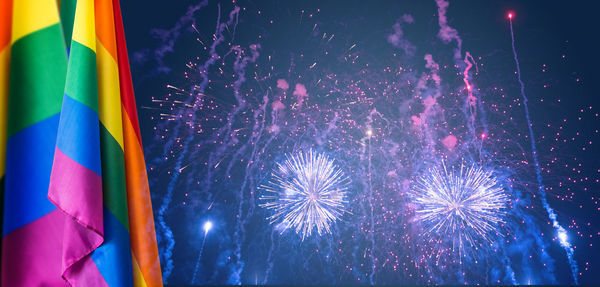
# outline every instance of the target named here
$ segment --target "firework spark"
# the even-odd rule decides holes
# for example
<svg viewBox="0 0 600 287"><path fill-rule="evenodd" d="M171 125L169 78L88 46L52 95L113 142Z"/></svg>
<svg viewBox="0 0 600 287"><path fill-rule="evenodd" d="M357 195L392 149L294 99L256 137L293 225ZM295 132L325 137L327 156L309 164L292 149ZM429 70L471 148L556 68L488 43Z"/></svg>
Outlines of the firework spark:
<svg viewBox="0 0 600 287"><path fill-rule="evenodd" d="M461 163L460 168L447 168L443 160L441 166L429 169L427 173L418 178L412 188L412 196L417 207L417 219L425 225L425 235L435 234L441 236L447 236L462 249L465 242L474 245L480 238L491 243L491 234L497 233L498 225L503 222L508 201L508 197L503 188L498 185L498 181L491 171L475 165L467 166Z"/></svg>
<svg viewBox="0 0 600 287"><path fill-rule="evenodd" d="M346 198L347 187L350 181L338 166L325 155L311 150L307 153L301 152L294 155L286 154L286 160L281 164L277 165L268 184L259 187L268 194L260 196L261 200L269 201L259 206L275 211L273 215L267 218L271 224L278 223L283 227L282 232L290 228L294 229L296 233L301 234L303 239L310 236L315 226L319 235L331 232L331 224L341 217L344 212L344 204L347 203Z"/></svg>

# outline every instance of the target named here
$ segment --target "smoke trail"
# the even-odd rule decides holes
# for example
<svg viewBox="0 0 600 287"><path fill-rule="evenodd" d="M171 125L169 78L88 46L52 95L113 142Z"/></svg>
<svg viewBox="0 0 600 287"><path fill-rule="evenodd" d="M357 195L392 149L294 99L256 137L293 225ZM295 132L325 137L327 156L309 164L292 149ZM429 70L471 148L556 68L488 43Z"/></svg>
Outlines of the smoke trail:
<svg viewBox="0 0 600 287"><path fill-rule="evenodd" d="M271 243L266 262L267 262L267 267L265 271L265 275L261 285L267 285L268 280L273 267L273 263L272 260L273 254L275 247L275 234L277 233L274 228L271 233L270 237Z"/></svg>
<svg viewBox="0 0 600 287"><path fill-rule="evenodd" d="M462 39L457 30L448 24L448 19L446 15L449 4L448 0L435 0L438 10L438 24L440 28L437 35L446 45L454 41L456 45L453 56L455 64L455 67L461 71L467 92L467 96L464 102L465 107L463 111L465 117L469 119L467 126L473 138L477 140L478 136L475 131L476 103L480 101L473 94L474 89L472 85L469 81L469 72L475 62L471 54L467 51L463 59L462 54Z"/></svg>
<svg viewBox="0 0 600 287"><path fill-rule="evenodd" d="M404 40L403 24L411 24L415 21L412 16L408 14L404 14L392 27L394 31L393 33L388 35L387 39L388 43L389 43L395 47L399 48L403 50L405 55L409 57L413 57L416 51L416 47L409 41L405 39Z"/></svg>
<svg viewBox="0 0 600 287"><path fill-rule="evenodd" d="M143 81L152 78L161 74L169 73L172 69L163 61L166 55L174 52L175 45L182 33L182 30L186 28L195 27L196 23L195 14L208 4L208 0L205 0L197 4L189 6L185 14L178 20L174 26L169 29L154 29L150 30L151 36L161 42L161 45L152 51L148 49L137 51L133 53L133 61L139 64L149 64L151 69L151 70L144 75L141 76L140 81Z"/></svg>
<svg viewBox="0 0 600 287"><path fill-rule="evenodd" d="M462 57L461 55L462 45L462 40L459 35L457 30L453 28L448 25L448 21L446 15L447 9L449 5L449 2L445 0L435 0L438 8L438 23L440 27L438 34L438 38L447 44L454 40L457 45L454 52L454 57L455 61L460 61Z"/></svg>
<svg viewBox="0 0 600 287"><path fill-rule="evenodd" d="M371 140L373 129L372 130L373 115L377 113L376 109L373 109L367 118L367 137L368 147L367 145L368 153L368 171L367 169L368 185L369 195L368 200L370 215L370 222L369 239L371 242L370 254L371 264L371 272L369 276L369 284L374 285L373 279L375 271L375 260L374 256L375 242L374 235L375 229L374 212L373 197L372 174L372 161Z"/></svg>
<svg viewBox="0 0 600 287"><path fill-rule="evenodd" d="M560 244L566 252L571 269L574 282L577 286L578 282L578 278L577 276L578 270L577 263L573 257L574 255L574 250L568 240L566 231L559 223L557 219L557 215L547 201L546 194L539 162L537 152L528 106L528 100L525 94L524 84L521 78L521 74L520 67L515 46L515 41L512 20L509 18L512 49L517 71L518 80L520 85L520 90L523 101L529 132L532 152L538 185L538 191L543 207L547 211L549 219L551 220L555 229L556 229Z"/></svg>
<svg viewBox="0 0 600 287"><path fill-rule="evenodd" d="M524 193L519 189L509 189L514 196L512 203L514 215L517 216L518 220L522 221L523 225L517 226L514 230L515 237L521 238L517 244L506 245L503 249L510 257L514 256L521 257L517 261L522 273L528 274L533 272L533 263L527 255L531 255L532 250L539 250L537 253L540 262L543 263L545 272L540 272L543 279L548 281L552 284L558 284L555 274L554 260L548 252L548 245L539 235L542 231L536 222L536 218L526 211L527 207L532 205L534 198L530 193Z"/></svg>
<svg viewBox="0 0 600 287"><path fill-rule="evenodd" d="M186 14L182 17L179 20L172 29L155 29L151 30L151 35L165 43L154 51L154 60L156 61L158 73L165 73L170 71L170 69L164 62L164 58L167 53L172 53L174 50L174 46L176 42L181 34L181 29L185 26L195 25L195 13L208 5L208 0L206 0L198 4L188 7Z"/></svg>
<svg viewBox="0 0 600 287"><path fill-rule="evenodd" d="M187 137L183 143L182 148L177 158L171 179L169 182L166 193L159 209L157 219L166 239L166 246L164 252L164 261L166 265L163 271L163 280L166 285L168 278L171 274L174 267L172 258L172 253L175 243L172 231L165 221L165 217L173 197L173 193L174 189L182 170L182 162L187 155L189 146L194 137L193 133ZM232 24L235 17L236 21L239 10L238 6L229 14L229 21L225 23L221 23L220 17L221 13L220 8L218 4L218 15L215 35L215 39L210 48L210 57L199 69L201 75L203 79L200 85L195 86L199 91L200 96L195 99L193 106L196 107L203 99L204 91L209 82L207 72L209 67L213 65L219 57L216 51L216 47L224 40L223 32L227 26ZM177 134L172 138L178 138L179 126L182 121L179 121L175 130ZM197 114L193 112L191 122L194 122ZM194 96L194 91L189 95ZM184 110L179 115L180 117Z"/></svg>
<svg viewBox="0 0 600 287"><path fill-rule="evenodd" d="M197 274L201 260L202 254L204 247L208 231L207 233L206 231L201 245L201 246L196 264L194 269L192 278L191 283L193 286L195 283L195 282Z"/></svg>
<svg viewBox="0 0 600 287"><path fill-rule="evenodd" d="M244 192L246 188L247 183L250 172L247 171L239 191L238 198L239 201L238 212L239 219L237 223L237 229L234 234L236 241L236 246L234 254L236 255L236 270L231 275L228 283L237 284L241 284L241 274L244 267L244 263L242 259L242 244L245 239L245 229L244 224L248 217L252 211L251 207L247 212L246 217L243 217ZM261 47L258 43L250 46L251 56L242 57L243 51L238 48L238 56L234 64L234 71L236 72L237 78L233 85L235 98L238 102L238 106L233 110L228 121L228 128L225 134L231 134L231 128L233 124L233 116L237 115L241 110L245 108L245 102L240 93L240 87L246 81L245 70L248 63L255 63L259 55L258 51ZM254 118L255 124L252 131L257 131L259 122L257 117L261 114L264 115L268 101L268 96L263 96L264 103L261 109L255 111ZM264 121L265 117L263 115L263 120L258 135L253 135L247 144L257 143L262 135L264 127ZM248 169L256 156L258 144L254 144L247 169ZM252 198L250 206L252 206L253 199ZM227 143L222 146L227 146Z"/></svg>

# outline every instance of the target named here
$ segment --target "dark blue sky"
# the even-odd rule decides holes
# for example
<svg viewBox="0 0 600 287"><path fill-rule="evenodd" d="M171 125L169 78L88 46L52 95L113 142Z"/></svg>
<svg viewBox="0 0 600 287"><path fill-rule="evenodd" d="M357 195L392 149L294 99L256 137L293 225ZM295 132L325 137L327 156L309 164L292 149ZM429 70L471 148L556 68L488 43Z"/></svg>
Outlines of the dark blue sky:
<svg viewBox="0 0 600 287"><path fill-rule="evenodd" d="M596 88L600 81L597 13L600 7L595 1L451 1L446 16L463 41L461 55L470 51L479 72L470 74L479 99L477 133L488 130L490 141L480 144L478 156L497 168L513 198L503 230L506 238L458 268L451 259L438 266L404 267L420 260L426 247L414 240L419 232L410 221L410 201L402 196L402 179L395 183L384 175L398 172L398 178L412 179L429 160L418 147L404 147L416 155L397 155L400 163L391 162L386 143L403 143L402 134L391 133L373 140L373 148L382 153L372 161L383 177L373 179L376 197L375 227L361 221L364 186L358 178L371 177L359 160L354 161L347 154L358 154L354 132L371 127L381 133L392 126L404 132L409 118L422 112L422 107L401 108L402 101L387 96L387 87L398 86L398 97L414 92L416 79L425 71L423 55L431 53L440 66L442 94L439 113L447 118L435 130L436 136L456 135L462 152L435 147L434 154L475 160L472 147L478 144L468 136L467 124L461 124L463 108L452 97L461 95L463 65L454 69L453 45L438 40L438 15L435 1L372 1L239 1L240 12L235 34L227 28L224 45L216 52L225 58L221 74L215 65L209 71L211 82L203 93L213 98L210 111L187 110L176 103L170 111L159 101L189 101L174 95L168 84L188 91L202 80L198 70L185 67L204 64L209 57L204 47L211 44L220 5L223 23L234 6L231 2L210 1L188 18L183 18L189 8L202 1L123 1L122 8L145 151L150 175L155 217L167 227L157 227L163 272L172 264L173 270L167 277L168 284L190 284L198 253L202 252L196 283L255 283L344 284L365 282L419 284L442 283L512 283L500 266L508 261L516 276L514 283L573 283L566 256L540 202L513 55L507 13L512 10L517 49L549 203L559 215L559 222L566 228L575 251L580 283L598 284L600 220L600 131L600 99ZM320 149L338 157L348 174L357 174L351 200L352 215L344 216L336 235L301 242L290 232L279 235L265 219L269 212L257 207L257 186L265 182L269 169L289 151L308 147ZM272 131L253 139L259 117L275 122L269 115L250 116L259 109L263 94L289 100L291 95L279 95L275 86L278 79L306 85L309 105L315 104L314 111L285 116L291 127L286 138L274 136ZM247 110L237 115L233 87L240 74L227 49L238 44L248 56L253 44L260 44L260 57L242 68L246 75L239 91L248 101ZM411 14L415 23L403 26L403 35L416 49L415 55L404 55L385 42L394 25L404 14ZM328 122L332 112L351 112L346 130L339 125L331 134L318 132L306 140L312 116ZM173 120L165 124L163 113L177 115L195 113L207 134L200 135ZM208 218L216 221L214 235L208 234L205 251L198 250L204 234L198 233L200 222ZM373 229L381 241L378 251L370 254L368 235L364 240L354 231ZM386 83L397 80L382 71L402 66L411 72L399 78L413 83ZM225 126L228 119L241 136L229 138L209 133ZM353 104L361 101L358 90L373 94L373 102L346 109L344 99ZM381 260L396 258L394 268L380 262L370 279L369 256ZM379 122L363 123L367 113L375 108L382 114ZM322 33L334 34L336 39L325 43L320 38ZM330 102L329 91L339 92L337 102ZM554 271L543 268L543 264L553 261ZM362 68L347 64L352 56ZM390 208L399 210L390 218L386 212ZM204 147L213 138L217 146ZM323 145L317 138L335 142ZM188 137L191 148L183 148ZM195 22L198 34L190 27Z"/></svg>

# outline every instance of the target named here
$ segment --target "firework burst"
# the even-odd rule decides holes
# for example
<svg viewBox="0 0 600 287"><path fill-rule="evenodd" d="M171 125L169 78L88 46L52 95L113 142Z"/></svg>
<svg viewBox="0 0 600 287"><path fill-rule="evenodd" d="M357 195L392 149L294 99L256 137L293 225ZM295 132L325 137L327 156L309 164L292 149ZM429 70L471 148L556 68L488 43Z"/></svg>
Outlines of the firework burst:
<svg viewBox="0 0 600 287"><path fill-rule="evenodd" d="M491 235L498 234L498 226L504 222L505 212L509 199L504 189L500 186L492 171L475 165L467 166L461 163L459 168L447 168L443 160L441 166L429 169L427 173L418 177L413 185L411 193L414 202L417 206L417 220L423 223L425 230L424 235L434 235L451 239L453 243L458 243L458 247L462 250L465 242L472 246L479 240L492 241Z"/></svg>
<svg viewBox="0 0 600 287"><path fill-rule="evenodd" d="M338 166L325 155L311 150L307 153L301 152L294 155L286 155L286 160L281 164L277 165L268 184L259 187L267 193L259 198L267 202L259 206L275 211L274 214L267 218L271 224L276 223L280 224L283 228L282 232L289 228L293 229L304 238L310 235L315 227L319 235L331 232L331 224L341 217L344 212L344 204L347 203L346 198L347 187L350 181Z"/></svg>

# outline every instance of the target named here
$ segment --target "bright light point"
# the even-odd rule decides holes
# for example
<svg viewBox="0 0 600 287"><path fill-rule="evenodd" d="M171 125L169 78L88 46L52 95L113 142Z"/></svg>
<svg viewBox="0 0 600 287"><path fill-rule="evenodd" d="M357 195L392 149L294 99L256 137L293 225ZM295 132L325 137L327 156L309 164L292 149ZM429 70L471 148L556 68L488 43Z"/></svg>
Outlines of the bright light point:
<svg viewBox="0 0 600 287"><path fill-rule="evenodd" d="M366 135L369 137L371 137L373 132L371 131L373 130L369 129L366 131Z"/></svg>
<svg viewBox="0 0 600 287"><path fill-rule="evenodd" d="M559 230L558 237L559 239L561 244L564 245L568 245L568 237L566 231L562 230L560 232Z"/></svg>
<svg viewBox="0 0 600 287"><path fill-rule="evenodd" d="M467 85L467 90L471 91L470 90L473 88L469 85Z"/></svg>
<svg viewBox="0 0 600 287"><path fill-rule="evenodd" d="M509 13L508 14L508 18L511 19L513 18L513 13L511 12Z"/></svg>
<svg viewBox="0 0 600 287"><path fill-rule="evenodd" d="M207 233L208 233L209 230L212 229L213 225L211 221L208 221L204 223L203 228L206 234Z"/></svg>
<svg viewBox="0 0 600 287"><path fill-rule="evenodd" d="M486 138L486 134L484 133L482 133L481 136L482 139L485 139Z"/></svg>

